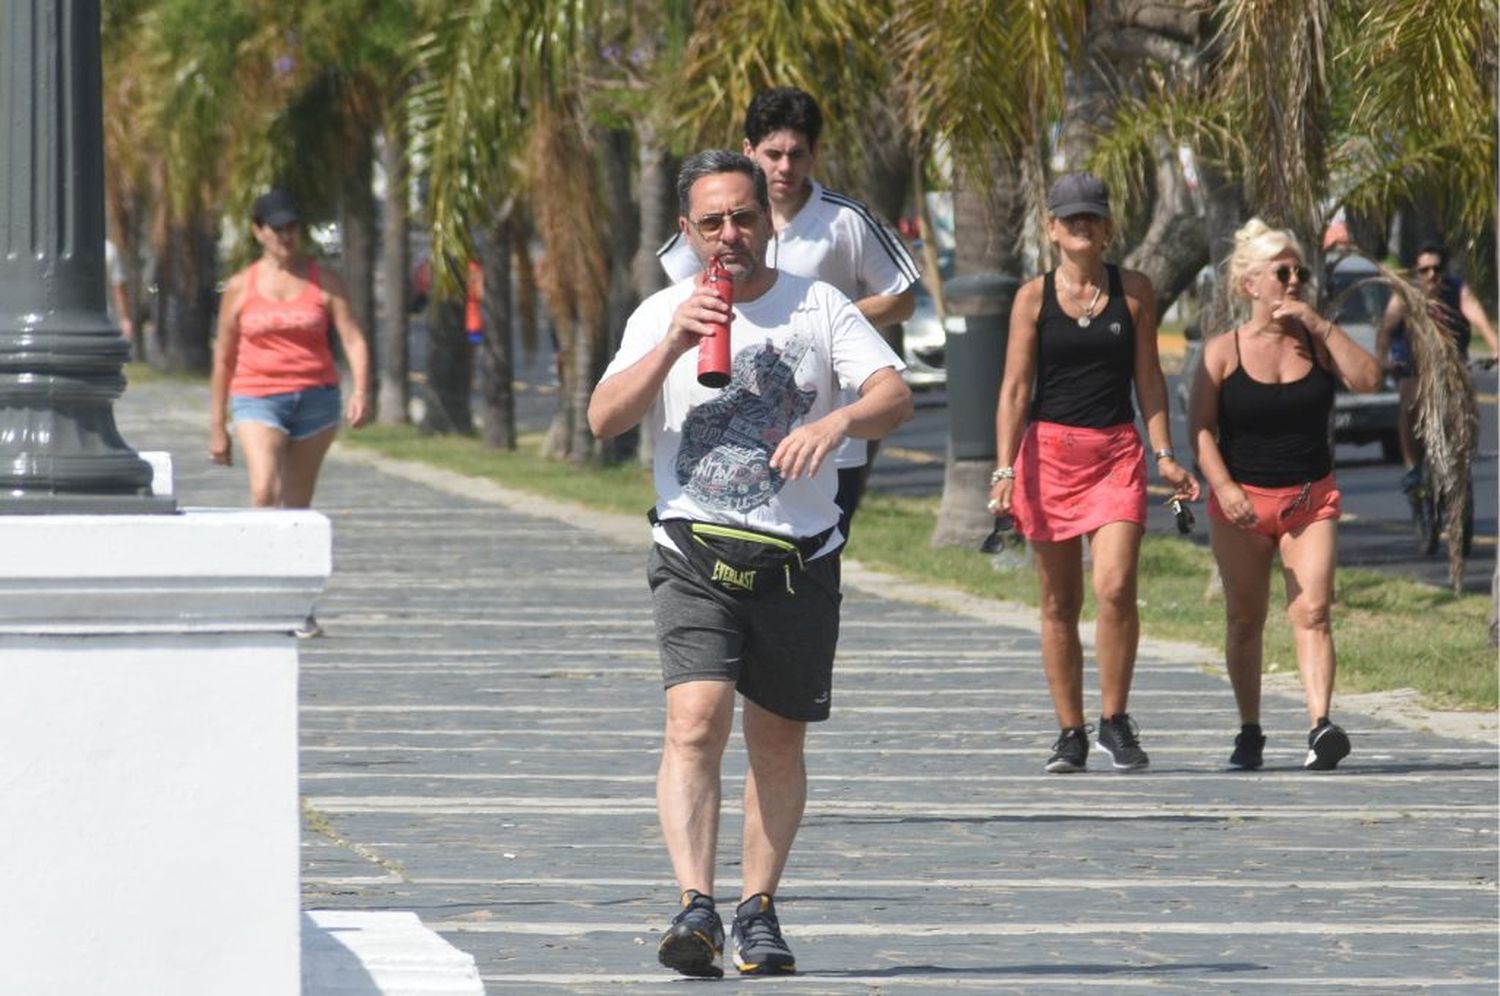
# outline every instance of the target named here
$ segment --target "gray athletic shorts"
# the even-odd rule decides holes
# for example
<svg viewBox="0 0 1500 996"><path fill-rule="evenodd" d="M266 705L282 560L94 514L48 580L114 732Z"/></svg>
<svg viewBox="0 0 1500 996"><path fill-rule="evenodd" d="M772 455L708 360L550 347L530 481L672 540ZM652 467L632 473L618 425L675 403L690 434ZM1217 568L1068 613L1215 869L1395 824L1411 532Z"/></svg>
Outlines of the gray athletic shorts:
<svg viewBox="0 0 1500 996"><path fill-rule="evenodd" d="M733 681L739 693L774 714L791 720L813 722L829 718L832 670L839 630L840 566L837 552L808 561L804 570L792 569L791 582L794 592L743 598L725 593L703 579L681 555L654 542L647 567L665 687L695 680Z"/></svg>

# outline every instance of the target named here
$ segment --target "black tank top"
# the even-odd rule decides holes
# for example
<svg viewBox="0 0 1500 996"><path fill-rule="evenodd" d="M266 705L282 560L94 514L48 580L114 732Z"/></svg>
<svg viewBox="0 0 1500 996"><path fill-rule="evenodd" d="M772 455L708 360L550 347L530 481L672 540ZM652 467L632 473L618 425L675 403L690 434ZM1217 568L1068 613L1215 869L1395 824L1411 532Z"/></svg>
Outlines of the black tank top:
<svg viewBox="0 0 1500 996"><path fill-rule="evenodd" d="M1472 328L1461 308L1463 281L1444 275L1434 296L1436 300L1432 304L1431 314L1438 324L1449 332L1456 344L1461 358L1467 360L1472 336ZM1409 333L1404 317L1393 330L1393 339L1405 339Z"/></svg>
<svg viewBox="0 0 1500 996"><path fill-rule="evenodd" d="M1042 303L1037 325L1038 351L1035 391L1030 419L1080 427L1104 428L1135 421L1131 392L1134 380L1135 331L1117 266L1106 265L1109 298L1104 308L1084 327L1063 311L1056 297L1055 270L1045 274Z"/></svg>
<svg viewBox="0 0 1500 996"><path fill-rule="evenodd" d="M1304 329L1303 338L1313 362L1308 374L1296 381L1274 384L1253 380L1243 368L1236 328L1234 332L1237 366L1222 382L1219 399L1219 448L1234 482L1262 487L1285 487L1322 479L1332 471L1333 462L1329 438L1329 419L1335 395L1335 377L1317 361L1317 354Z"/></svg>

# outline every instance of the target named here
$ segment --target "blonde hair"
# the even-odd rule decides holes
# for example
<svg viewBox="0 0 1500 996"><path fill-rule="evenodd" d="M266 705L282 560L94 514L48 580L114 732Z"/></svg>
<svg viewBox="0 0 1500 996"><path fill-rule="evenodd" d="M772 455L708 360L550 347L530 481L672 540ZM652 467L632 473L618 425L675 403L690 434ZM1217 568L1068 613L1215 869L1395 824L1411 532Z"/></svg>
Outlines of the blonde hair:
<svg viewBox="0 0 1500 996"><path fill-rule="evenodd" d="M1307 257L1300 241L1290 229L1273 229L1261 219L1255 216L1235 232L1234 247L1225 265L1231 293L1238 298L1248 297L1244 285L1245 279L1269 262L1290 249L1305 263Z"/></svg>

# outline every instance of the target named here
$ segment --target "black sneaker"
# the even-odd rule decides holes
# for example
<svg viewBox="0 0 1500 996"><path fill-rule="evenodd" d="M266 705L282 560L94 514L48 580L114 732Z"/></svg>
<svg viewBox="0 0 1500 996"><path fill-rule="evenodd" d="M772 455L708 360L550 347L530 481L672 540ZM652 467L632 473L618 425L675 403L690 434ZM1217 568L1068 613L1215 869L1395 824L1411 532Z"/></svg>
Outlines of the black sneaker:
<svg viewBox="0 0 1500 996"><path fill-rule="evenodd" d="M1235 739L1234 749L1229 760L1229 767L1244 770L1259 770L1263 765L1263 750L1267 740L1258 724L1244 724Z"/></svg>
<svg viewBox="0 0 1500 996"><path fill-rule="evenodd" d="M737 907L731 930L731 941L734 964L742 975L794 974L796 970L794 958L782 936L771 896L761 893L746 899Z"/></svg>
<svg viewBox="0 0 1500 996"><path fill-rule="evenodd" d="M1109 718L1101 718L1097 734L1097 746L1110 757L1115 771L1143 770L1149 766L1149 757L1140 747L1137 726L1128 714L1121 713Z"/></svg>
<svg viewBox="0 0 1500 996"><path fill-rule="evenodd" d="M1085 770L1089 747L1087 727L1077 727L1063 728L1054 744L1052 754L1045 766L1045 771L1049 773L1075 773Z"/></svg>
<svg viewBox="0 0 1500 996"><path fill-rule="evenodd" d="M1343 758L1349 754L1351 749L1350 739L1343 729L1324 718L1308 735L1309 750L1303 767L1310 770L1333 770Z"/></svg>
<svg viewBox="0 0 1500 996"><path fill-rule="evenodd" d="M684 975L707 978L719 978L723 976L721 961L724 938L722 921L716 911L713 898L693 890L686 890L682 897L682 909L674 918L659 942L658 957L661 964Z"/></svg>

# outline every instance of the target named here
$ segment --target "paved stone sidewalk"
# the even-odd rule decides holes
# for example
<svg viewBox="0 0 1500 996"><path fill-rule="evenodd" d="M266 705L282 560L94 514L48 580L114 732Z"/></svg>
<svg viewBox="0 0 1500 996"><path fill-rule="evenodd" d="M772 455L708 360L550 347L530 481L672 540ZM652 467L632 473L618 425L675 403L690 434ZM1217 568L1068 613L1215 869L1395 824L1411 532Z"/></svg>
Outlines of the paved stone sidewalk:
<svg viewBox="0 0 1500 996"><path fill-rule="evenodd" d="M1296 697L1267 700L1268 768L1255 775L1223 770L1237 724L1227 683L1185 647L1144 646L1131 705L1154 763L1149 774L1042 775L1053 727L1032 617L967 599L933 605L899 599L902 585L850 569L833 718L809 736L810 806L778 902L803 974L787 980L725 980L714 992L873 993L1036 993L1090 988L1271 993L1433 990L1494 994L1497 981L1496 746L1438 737L1341 710L1356 751L1335 774L1304 773L1304 716ZM655 965L655 940L676 900L655 823L652 789L663 713L644 572L645 522L579 513L464 479L342 451L325 470L317 505L335 524L335 575L318 613L329 635L302 645L303 894L307 907L408 910L473 955L492 993L669 993L684 984ZM243 472L209 468L204 455L203 388L146 384L119 403L119 423L133 447L174 451L180 500L189 505L244 505ZM720 897L738 894L732 853L740 825L737 801L727 807ZM731 744L724 795L736 799L743 770L738 735Z"/></svg>

